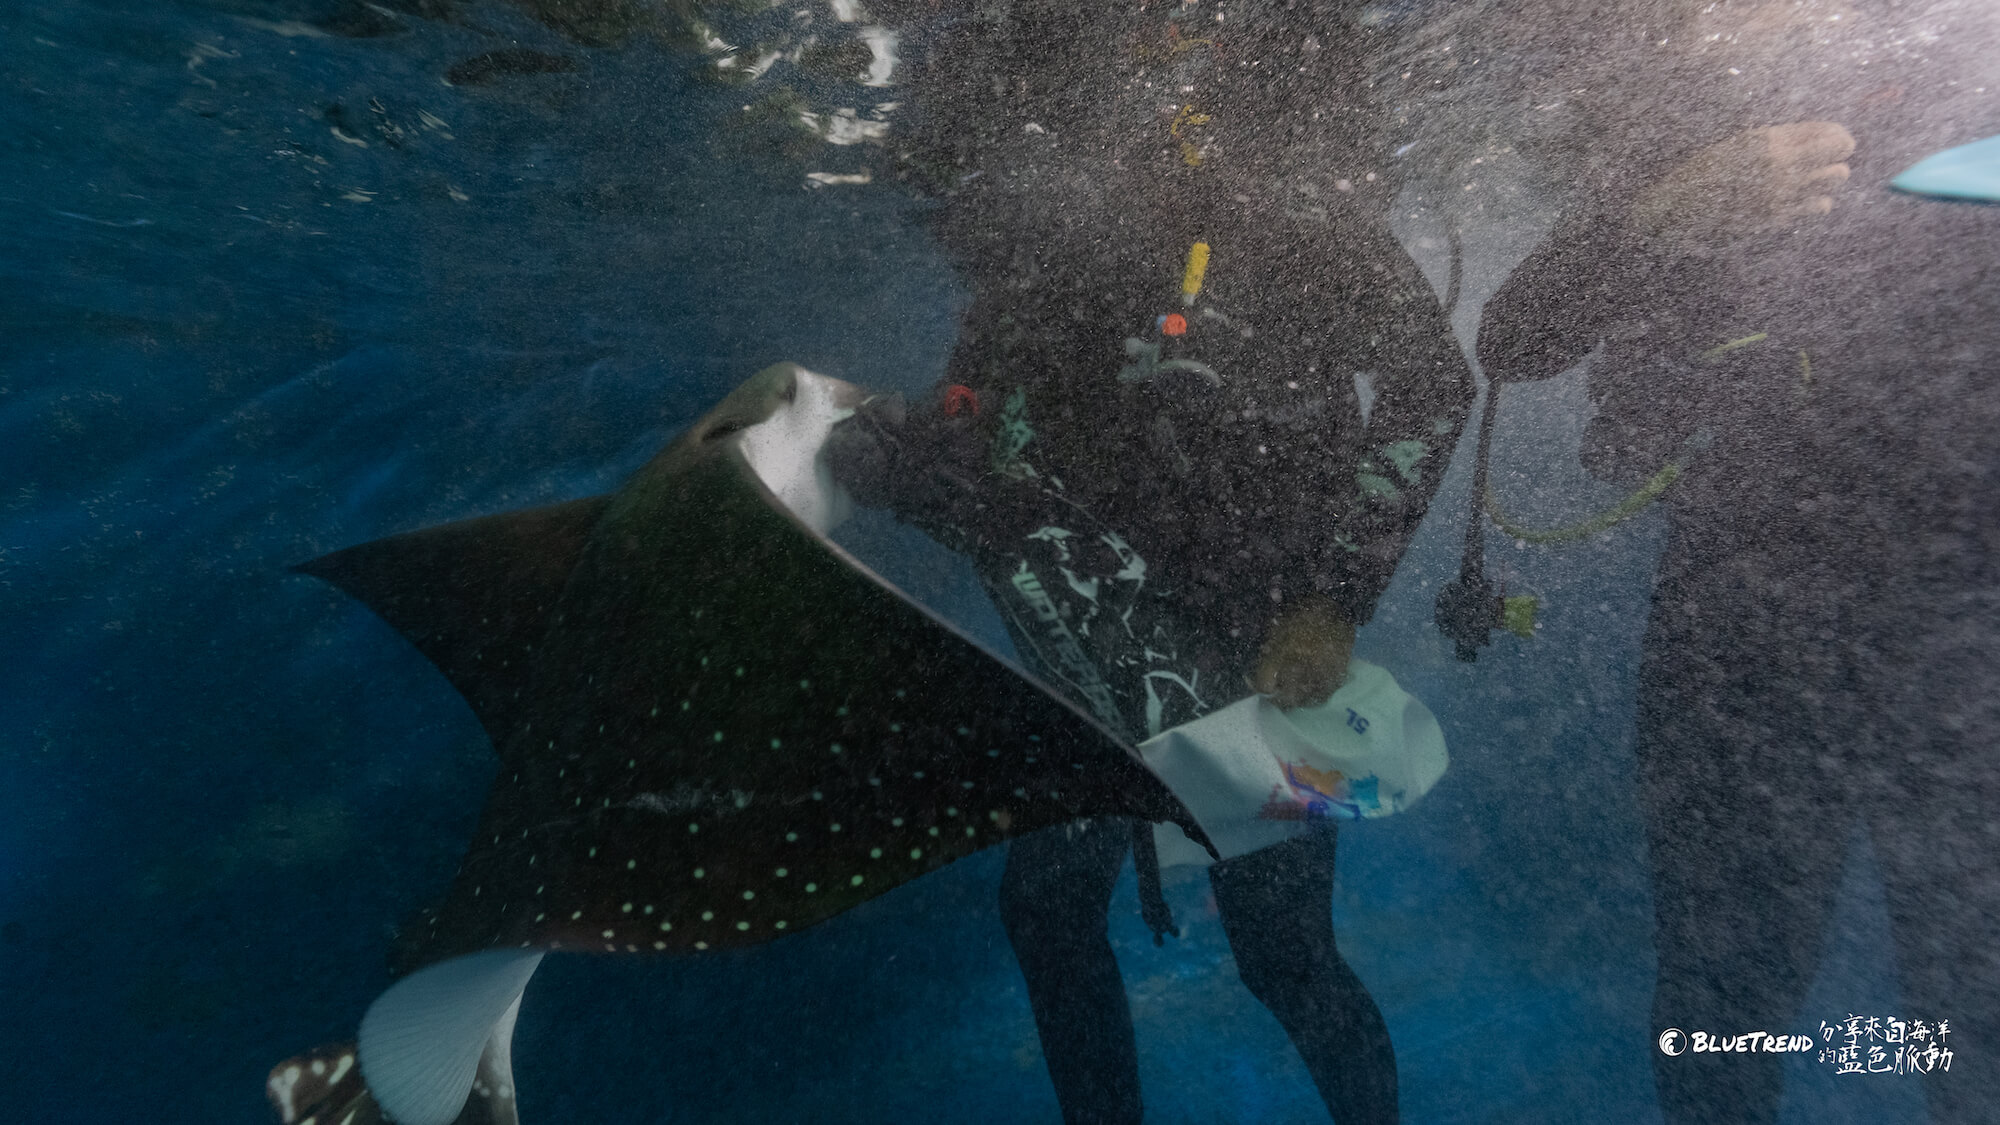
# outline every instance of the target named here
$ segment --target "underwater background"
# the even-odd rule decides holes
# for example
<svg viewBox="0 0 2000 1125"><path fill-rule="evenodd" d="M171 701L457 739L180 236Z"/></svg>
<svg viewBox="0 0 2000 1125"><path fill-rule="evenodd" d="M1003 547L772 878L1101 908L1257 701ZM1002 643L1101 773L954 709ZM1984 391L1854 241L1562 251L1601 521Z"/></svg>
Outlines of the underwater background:
<svg viewBox="0 0 2000 1125"><path fill-rule="evenodd" d="M269 1122L263 1076L280 1057L343 1037L385 983L389 933L447 883L495 768L473 716L423 659L357 603L285 568L327 551L421 525L606 491L745 375L784 359L870 386L922 393L941 373L966 293L923 229L925 203L890 183L808 189L795 167L729 143L736 93L696 79L690 59L647 41L585 50L497 3L415 34L330 35L330 5L77 2L0 9L0 241L0 1117L24 1122ZM1663 527L1655 511L1568 548L1487 540L1495 577L1545 600L1535 639L1501 638L1462 665L1430 622L1436 589L1456 574L1468 497L1469 443L1360 647L1439 714L1454 758L1443 783L1409 814L1342 829L1335 932L1389 1021L1406 1122L1651 1121L1651 915L1628 743L1639 637ZM1059 1120L1021 983L997 916L1000 852L990 851L765 948L686 960L554 957L531 988L516 1037L516 1070L529 1122L1042 1122ZM1127 873L1110 916L1133 1004L1150 1119L1164 1123L1325 1121L1318 1095L1276 1021L1240 985L1200 872L1169 869L1166 891L1187 936L1153 947ZM1575 464L1587 405L1576 373L1504 392L1492 472L1514 515L1554 524L1617 500ZM1408 189L1397 230L1443 290L1442 236L1457 226L1468 258L1459 333L1546 224L1532 179L1492 161L1474 191ZM1897 1005L1880 881L1862 842L1798 1027ZM883 518L844 531L854 550L998 648L1007 643L967 567ZM1916 1085L1839 1079L1808 1055L1788 1057L1784 1121L1926 1121ZM449 86L441 76L498 42L561 52L576 69Z"/></svg>

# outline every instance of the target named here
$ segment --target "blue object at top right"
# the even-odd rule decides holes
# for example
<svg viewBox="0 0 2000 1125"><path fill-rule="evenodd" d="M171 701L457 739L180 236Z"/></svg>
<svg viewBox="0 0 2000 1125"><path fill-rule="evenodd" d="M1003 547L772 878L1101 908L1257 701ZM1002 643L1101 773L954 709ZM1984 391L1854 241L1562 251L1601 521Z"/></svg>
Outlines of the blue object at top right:
<svg viewBox="0 0 2000 1125"><path fill-rule="evenodd" d="M1903 191L1926 195L2000 203L2000 135L1939 152L1923 159L1893 179L1892 186Z"/></svg>

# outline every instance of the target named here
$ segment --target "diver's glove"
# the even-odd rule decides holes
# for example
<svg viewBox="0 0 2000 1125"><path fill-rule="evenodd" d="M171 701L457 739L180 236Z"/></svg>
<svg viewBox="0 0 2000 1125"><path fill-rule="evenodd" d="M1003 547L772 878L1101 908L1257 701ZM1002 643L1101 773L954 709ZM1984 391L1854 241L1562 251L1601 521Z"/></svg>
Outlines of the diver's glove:
<svg viewBox="0 0 2000 1125"><path fill-rule="evenodd" d="M892 507L893 479L901 443L898 435L907 420L907 409L901 394L872 395L857 407L852 415L832 428L821 453L830 473L859 506L873 508Z"/></svg>
<svg viewBox="0 0 2000 1125"><path fill-rule="evenodd" d="M954 416L941 401L924 401L912 409L898 393L872 396L830 432L823 454L827 468L860 507L887 508L900 517L917 523L952 522L952 517L976 492L982 467L981 446L970 416Z"/></svg>

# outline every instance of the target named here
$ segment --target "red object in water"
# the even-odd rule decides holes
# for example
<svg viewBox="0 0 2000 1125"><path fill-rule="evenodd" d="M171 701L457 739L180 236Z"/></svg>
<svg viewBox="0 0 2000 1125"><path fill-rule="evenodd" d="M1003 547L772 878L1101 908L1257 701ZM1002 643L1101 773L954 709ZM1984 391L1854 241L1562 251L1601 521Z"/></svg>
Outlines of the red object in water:
<svg viewBox="0 0 2000 1125"><path fill-rule="evenodd" d="M1186 318L1181 313L1170 313L1162 320L1162 330L1165 335L1172 337L1179 337L1186 333L1188 326Z"/></svg>
<svg viewBox="0 0 2000 1125"><path fill-rule="evenodd" d="M962 411L975 415L980 411L977 394L970 388L963 385L953 384L946 387L943 399L943 409L946 416L957 417Z"/></svg>

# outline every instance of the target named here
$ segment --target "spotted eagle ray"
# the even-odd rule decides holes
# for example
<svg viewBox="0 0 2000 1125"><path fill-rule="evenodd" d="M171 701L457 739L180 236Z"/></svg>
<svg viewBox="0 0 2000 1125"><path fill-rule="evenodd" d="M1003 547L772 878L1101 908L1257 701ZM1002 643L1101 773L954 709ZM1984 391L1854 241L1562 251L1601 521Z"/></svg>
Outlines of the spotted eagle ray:
<svg viewBox="0 0 2000 1125"><path fill-rule="evenodd" d="M314 1050L275 1066L266 1088L285 1125L512 1125L517 1122L510 1043L525 986L547 951L684 954L756 945L814 925L910 880L1012 836L1090 816L1172 821L1206 845L1201 828L1125 742L1046 686L998 659L825 539L847 507L818 453L829 431L861 397L860 388L784 363L753 376L611 495L429 528L343 550L298 567L357 597L422 651L471 706L500 757L500 768L470 848L443 900L402 930L391 960L400 978L367 1009L354 1042Z"/></svg>

